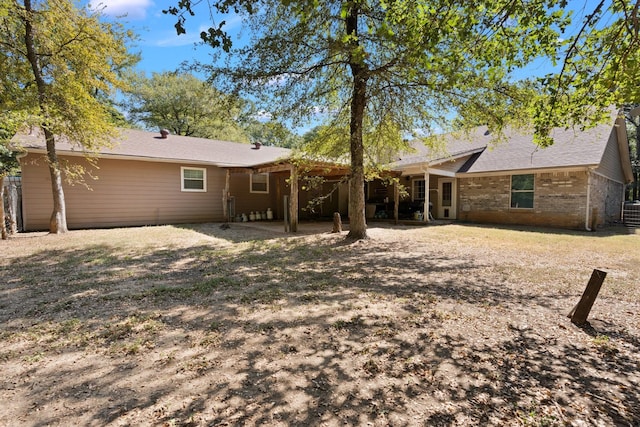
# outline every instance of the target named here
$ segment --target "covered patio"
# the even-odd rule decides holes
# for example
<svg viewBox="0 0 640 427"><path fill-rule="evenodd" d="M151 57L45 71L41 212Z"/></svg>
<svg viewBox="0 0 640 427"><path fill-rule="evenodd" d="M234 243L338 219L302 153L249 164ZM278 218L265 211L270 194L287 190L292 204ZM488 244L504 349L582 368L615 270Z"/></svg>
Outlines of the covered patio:
<svg viewBox="0 0 640 427"><path fill-rule="evenodd" d="M224 215L228 222L255 222L246 213L263 210L265 205L269 205L268 217L256 215L255 223L281 223L285 231L298 232L300 221L330 221L335 213L339 213L344 223L348 224L349 212L349 187L348 183L350 168L346 165L306 160L302 161L279 161L248 168L227 168L223 197ZM389 170L380 178L365 183L365 214L368 223L379 221L396 224L425 224L434 220L434 206L443 205L439 198L439 180L431 180L430 174L426 172L420 175ZM258 177L265 182L263 194L249 194L246 190ZM453 191L452 179L449 187L444 187L450 196ZM452 200L445 200L445 205Z"/></svg>

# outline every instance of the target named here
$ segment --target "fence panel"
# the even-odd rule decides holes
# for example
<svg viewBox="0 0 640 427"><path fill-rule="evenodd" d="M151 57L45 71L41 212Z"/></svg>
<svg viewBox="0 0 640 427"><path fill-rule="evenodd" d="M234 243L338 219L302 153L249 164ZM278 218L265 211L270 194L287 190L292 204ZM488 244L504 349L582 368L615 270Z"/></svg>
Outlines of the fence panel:
<svg viewBox="0 0 640 427"><path fill-rule="evenodd" d="M623 207L623 222L626 226L633 227L640 227L640 202L626 202Z"/></svg>
<svg viewBox="0 0 640 427"><path fill-rule="evenodd" d="M12 176L4 178L4 200L1 201L4 203L5 218L4 218L8 231L14 233L23 230L22 217L22 194L21 181L20 177Z"/></svg>

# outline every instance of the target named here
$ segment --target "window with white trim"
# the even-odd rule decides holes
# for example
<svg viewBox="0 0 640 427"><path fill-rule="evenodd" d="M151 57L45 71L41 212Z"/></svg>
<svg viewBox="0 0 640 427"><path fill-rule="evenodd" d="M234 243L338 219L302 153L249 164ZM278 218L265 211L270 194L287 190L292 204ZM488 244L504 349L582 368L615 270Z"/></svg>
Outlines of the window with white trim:
<svg viewBox="0 0 640 427"><path fill-rule="evenodd" d="M511 180L511 202L510 204L511 208L533 209L534 205L534 174L524 174L522 175L512 175Z"/></svg>
<svg viewBox="0 0 640 427"><path fill-rule="evenodd" d="M269 173L256 173L250 175L250 193L269 193Z"/></svg>
<svg viewBox="0 0 640 427"><path fill-rule="evenodd" d="M181 167L181 191L190 192L206 192L206 168Z"/></svg>
<svg viewBox="0 0 640 427"><path fill-rule="evenodd" d="M425 200L425 180L423 179L413 180L413 200Z"/></svg>

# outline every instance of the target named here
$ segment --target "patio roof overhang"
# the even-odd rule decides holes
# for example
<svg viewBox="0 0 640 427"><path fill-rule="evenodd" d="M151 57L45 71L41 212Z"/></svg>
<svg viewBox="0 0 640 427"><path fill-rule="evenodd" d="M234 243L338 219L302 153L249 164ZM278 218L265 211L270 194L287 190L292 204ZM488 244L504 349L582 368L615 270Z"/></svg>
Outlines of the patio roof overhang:
<svg viewBox="0 0 640 427"><path fill-rule="evenodd" d="M229 172L233 174L246 173L268 173L291 172L292 168L296 169L298 175L307 176L336 177L343 177L349 175L351 170L350 165L344 164L316 161L293 162L287 161L279 161L250 167L228 167ZM386 177L397 177L401 176L402 172L397 170L388 170L381 174Z"/></svg>
<svg viewBox="0 0 640 427"><path fill-rule="evenodd" d="M229 194L230 174L280 173L290 174L289 212L285 219L285 223L290 223L286 231L296 232L298 224L298 180L300 176L318 176L326 178L342 178L350 175L351 169L349 165L345 164L305 160L301 161L279 160L278 161L247 167L226 167L227 173L225 188L223 194L224 204L227 205L227 199ZM386 178L400 177L403 172L396 170L384 171L381 175ZM398 187L394 186L396 194L395 198L395 217L397 221L398 213ZM225 208L225 217L228 213Z"/></svg>

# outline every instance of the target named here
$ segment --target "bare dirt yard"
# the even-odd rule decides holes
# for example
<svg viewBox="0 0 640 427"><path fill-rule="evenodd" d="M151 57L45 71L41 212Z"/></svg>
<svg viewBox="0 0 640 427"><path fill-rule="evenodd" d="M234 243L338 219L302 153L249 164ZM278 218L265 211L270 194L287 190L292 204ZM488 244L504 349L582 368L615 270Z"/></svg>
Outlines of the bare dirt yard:
<svg viewBox="0 0 640 427"><path fill-rule="evenodd" d="M215 224L76 231L58 237L41 233L22 234L0 244L0 426L202 426L233 425L314 426L485 426L640 426L640 232L616 227L595 233L483 227L457 224L417 227L372 224L369 240L345 245L343 234L330 234L331 224L315 224L315 231L291 235L234 223L226 230ZM574 326L566 316L580 299L594 267L608 273L585 327Z"/></svg>

